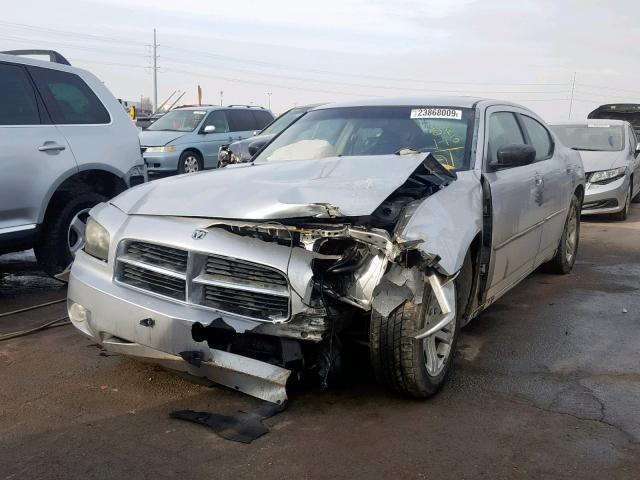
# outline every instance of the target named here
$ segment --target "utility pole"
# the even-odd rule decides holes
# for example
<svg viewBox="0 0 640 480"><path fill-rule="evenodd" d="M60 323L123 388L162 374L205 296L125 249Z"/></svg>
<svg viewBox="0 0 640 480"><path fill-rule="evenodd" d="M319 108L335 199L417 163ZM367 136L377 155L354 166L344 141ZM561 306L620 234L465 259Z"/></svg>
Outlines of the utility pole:
<svg viewBox="0 0 640 480"><path fill-rule="evenodd" d="M223 92L221 89L220 94L220 106L224 105L223 104Z"/></svg>
<svg viewBox="0 0 640 480"><path fill-rule="evenodd" d="M153 46L152 44L153 52L153 103L154 113L156 113L158 108L158 102L157 81L157 73L158 69L157 64L157 47L158 47L156 35L156 30L154 27L153 32Z"/></svg>
<svg viewBox="0 0 640 480"><path fill-rule="evenodd" d="M271 109L270 104L270 103L272 92L267 92L268 100L268 107L269 111Z"/></svg>
<svg viewBox="0 0 640 480"><path fill-rule="evenodd" d="M571 120L573 102L574 100L574 96L576 80L576 76L577 72L574 72L572 83L571 94L570 99L568 120Z"/></svg>

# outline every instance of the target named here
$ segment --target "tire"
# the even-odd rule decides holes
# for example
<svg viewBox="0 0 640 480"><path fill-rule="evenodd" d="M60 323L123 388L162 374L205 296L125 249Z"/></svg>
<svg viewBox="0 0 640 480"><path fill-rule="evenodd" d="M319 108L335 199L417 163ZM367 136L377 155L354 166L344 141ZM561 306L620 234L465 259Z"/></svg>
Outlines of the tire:
<svg viewBox="0 0 640 480"><path fill-rule="evenodd" d="M415 340L414 335L424 327L429 315L440 312L437 300L430 287L426 283L422 304L418 305L409 302L405 302L397 308L387 317L372 312L370 331L370 353L372 366L378 382L396 392L416 398L426 398L436 393L444 384L453 367L453 362L462 316L466 309L469 299L472 271L470 256L468 254L462 269L454 284L456 289L456 318L449 327L440 331L448 342L448 353L437 371L429 371L427 356L428 351L427 342L439 342L435 334L427 339ZM441 344L447 345L444 340Z"/></svg>
<svg viewBox="0 0 640 480"><path fill-rule="evenodd" d="M630 208L632 191L632 184L630 184L627 194L625 198L625 203L621 211L611 215L611 219L612 218L617 221L623 221L627 220Z"/></svg>
<svg viewBox="0 0 640 480"><path fill-rule="evenodd" d="M631 202L634 203L640 203L640 192L639 190L633 198L632 198ZM633 185L634 180L635 179L631 178L631 184Z"/></svg>
<svg viewBox="0 0 640 480"><path fill-rule="evenodd" d="M204 169L203 160L200 154L194 151L184 151L180 156L178 164L178 174L190 173L194 173L198 171L202 171Z"/></svg>
<svg viewBox="0 0 640 480"><path fill-rule="evenodd" d="M39 264L46 273L52 276L62 273L72 262L76 251L84 246L84 225L90 209L97 204L107 199L96 192L85 192L77 195L67 193L50 210L44 222L40 237L34 248L35 254Z"/></svg>
<svg viewBox="0 0 640 480"><path fill-rule="evenodd" d="M580 219L581 201L575 194L572 199L562 235L555 255L553 259L543 265L542 270L548 273L561 274L567 274L571 272L576 258L579 244L580 230Z"/></svg>

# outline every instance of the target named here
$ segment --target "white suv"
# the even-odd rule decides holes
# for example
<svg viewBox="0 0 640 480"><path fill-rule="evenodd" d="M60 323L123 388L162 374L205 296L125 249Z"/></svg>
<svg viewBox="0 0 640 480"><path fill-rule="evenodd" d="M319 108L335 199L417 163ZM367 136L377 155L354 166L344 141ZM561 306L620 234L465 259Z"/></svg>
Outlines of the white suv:
<svg viewBox="0 0 640 480"><path fill-rule="evenodd" d="M119 103L98 78L86 71L73 67L58 52L42 51L14 51L0 53L0 202L0 254L33 248L39 263L47 273L54 275L64 271L72 261L75 253L84 243L84 228L88 212L94 205L114 196L131 186L146 182L147 176L140 150L137 129ZM48 54L51 62L27 58L21 55Z"/></svg>

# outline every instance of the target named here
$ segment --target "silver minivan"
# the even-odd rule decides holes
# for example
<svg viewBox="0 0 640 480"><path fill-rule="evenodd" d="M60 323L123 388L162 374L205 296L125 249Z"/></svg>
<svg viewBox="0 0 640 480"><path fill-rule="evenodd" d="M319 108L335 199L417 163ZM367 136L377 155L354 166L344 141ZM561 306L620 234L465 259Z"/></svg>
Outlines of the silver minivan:
<svg viewBox="0 0 640 480"><path fill-rule="evenodd" d="M74 254L84 245L85 223L90 209L134 185L145 183L147 176L141 154L136 127L118 102L101 81L89 72L73 67L58 52L40 51L15 51L0 53L0 206L0 254L34 248L39 263L48 274L55 275L65 270L72 262ZM50 57L51 61L34 60L21 55L45 54Z"/></svg>

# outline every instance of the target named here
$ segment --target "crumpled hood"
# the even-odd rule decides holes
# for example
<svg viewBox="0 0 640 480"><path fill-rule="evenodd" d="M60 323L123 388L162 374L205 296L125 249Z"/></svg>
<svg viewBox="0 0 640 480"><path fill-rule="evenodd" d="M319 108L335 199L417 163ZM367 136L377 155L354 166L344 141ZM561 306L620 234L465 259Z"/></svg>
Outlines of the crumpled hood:
<svg viewBox="0 0 640 480"><path fill-rule="evenodd" d="M362 216L369 215L395 190L402 185L413 172L425 159L425 154L401 155L343 157L334 157L312 160L271 162L264 164L248 164L234 168L228 168L168 178L147 183L126 191L110 202L128 214L236 219L251 220L294 218L299 217Z"/></svg>
<svg viewBox="0 0 640 480"><path fill-rule="evenodd" d="M140 145L144 147L153 146L163 146L183 136L187 132L163 131L155 131L143 130L139 135Z"/></svg>
<svg viewBox="0 0 640 480"><path fill-rule="evenodd" d="M621 151L608 152L594 151L579 151L583 162L585 173L589 173L597 171L607 170L627 165L627 153L626 149Z"/></svg>

